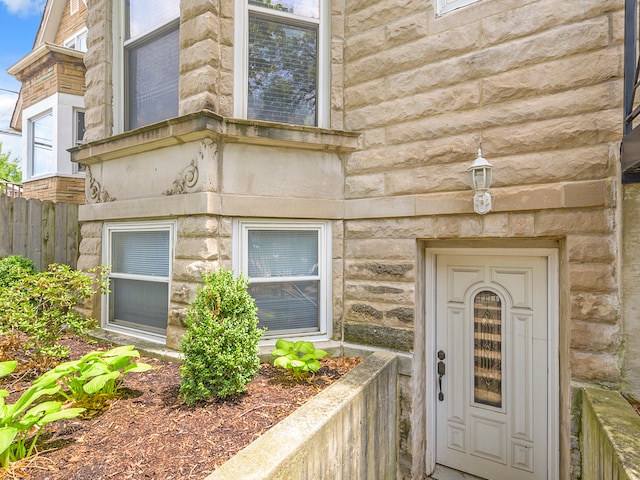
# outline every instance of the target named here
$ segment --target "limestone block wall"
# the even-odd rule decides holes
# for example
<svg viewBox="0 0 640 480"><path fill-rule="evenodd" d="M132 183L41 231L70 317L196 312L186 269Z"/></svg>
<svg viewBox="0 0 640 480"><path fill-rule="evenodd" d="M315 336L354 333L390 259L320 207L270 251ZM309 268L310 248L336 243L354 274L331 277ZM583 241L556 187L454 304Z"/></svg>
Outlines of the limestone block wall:
<svg viewBox="0 0 640 480"><path fill-rule="evenodd" d="M362 148L346 160L345 287L345 338L357 341L387 338L390 346L408 351L413 347L414 289L416 282L416 239L565 239L567 294L563 308L568 324L566 346L570 348L571 378L616 382L619 378L618 351L620 340L617 283L619 273L615 217L618 152L620 134L623 1L529 0L516 3L504 0L483 1L437 18L431 2L378 0L347 2L344 20L344 128L362 133ZM472 213L472 195L467 170L480 146L493 166L493 212L482 217Z"/></svg>
<svg viewBox="0 0 640 480"><path fill-rule="evenodd" d="M231 269L231 219L205 215L201 216L178 217L177 233L171 286L169 314L167 332L167 346L176 350L180 349L180 340L186 329L184 322L188 305L194 300L198 286L202 286L202 274L214 271L223 266L227 269Z"/></svg>
<svg viewBox="0 0 640 480"><path fill-rule="evenodd" d="M577 473L577 463L570 450L577 445L577 429L572 429L570 382L578 380L619 383L621 336L619 280L618 173L621 124L623 1L485 0L438 17L431 2L362 1L346 2L344 17L344 129L361 132L361 148L345 159L344 315L345 341L370 343L407 351L416 348L414 372L420 376L419 348L425 337L420 299L428 291L422 278L420 252L427 246L527 247L538 242L551 242L559 252L560 461L561 479ZM409 478L423 456L418 415L423 387L414 377L413 390L403 390L414 398L406 408L414 411L401 434L400 468L403 478ZM474 214L468 169L480 147L493 166L493 212L483 216Z"/></svg>
<svg viewBox="0 0 640 480"><path fill-rule="evenodd" d="M86 271L100 266L104 264L102 260L102 242L103 222L86 222L81 224L80 231L81 239L79 247L79 256L76 269ZM100 323L101 313L101 295L94 295L92 298L84 302L79 309L83 315L96 319Z"/></svg>
<svg viewBox="0 0 640 480"><path fill-rule="evenodd" d="M104 0L87 0L88 12L85 21L88 29L87 36L87 51L84 57L84 61L86 68L85 80L86 84L85 103L85 129L84 141L89 142L105 138L114 133L114 115L112 104L114 91L113 82L113 37L112 33L113 15L112 2Z"/></svg>

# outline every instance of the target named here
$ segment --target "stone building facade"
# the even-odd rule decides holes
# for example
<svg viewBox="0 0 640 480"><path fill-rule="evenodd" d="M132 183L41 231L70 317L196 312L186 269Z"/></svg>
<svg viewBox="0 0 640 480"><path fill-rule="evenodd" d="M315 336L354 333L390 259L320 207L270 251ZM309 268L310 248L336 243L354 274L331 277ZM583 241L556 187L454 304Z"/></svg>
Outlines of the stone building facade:
<svg viewBox="0 0 640 480"><path fill-rule="evenodd" d="M313 231L324 248L320 261L319 326L301 337L394 350L402 354L399 478L421 478L446 456L434 444L446 443L434 425L439 409L436 369L440 315L453 315L457 282L478 282L516 309L509 315L520 315L516 294L500 284L503 273L523 272L519 291L527 311L541 310L544 337L540 356L518 356L522 373L536 377L536 364L543 363L544 417L548 419L542 446L514 440L505 458L526 478L578 478L573 387L583 381L620 385L625 358L622 346L619 153L621 129L624 0L508 0L452 1L330 0L318 23L325 64L324 93L317 96L318 127L247 119L239 106L241 19L247 8L244 3L183 0L179 3L178 83L175 116L130 129L121 106L128 100L119 80L126 46L118 44L119 2L88 0L86 69L86 145L71 150L74 160L87 165L87 204L79 209L82 225L79 267L88 268L119 261L117 242L157 233L168 242L168 266L159 273L149 273L149 297L167 301L166 325L119 323L114 296L93 305L107 330L130 332L178 348L185 312L204 273L223 266L243 271L246 244L254 231ZM493 166L492 211L484 215L475 214L468 170L479 148ZM114 280L124 284L141 279L115 266ZM486 269L492 280L465 280L465 274ZM455 369L455 349L446 351L447 368ZM473 334L459 332L461 349ZM517 347L502 349L505 364ZM526 424L542 421L525 412ZM540 476L536 471L539 461L548 469ZM473 469L463 460L450 466ZM528 263L543 258L544 268ZM505 365L505 385L512 371ZM483 452L486 458L504 452Z"/></svg>

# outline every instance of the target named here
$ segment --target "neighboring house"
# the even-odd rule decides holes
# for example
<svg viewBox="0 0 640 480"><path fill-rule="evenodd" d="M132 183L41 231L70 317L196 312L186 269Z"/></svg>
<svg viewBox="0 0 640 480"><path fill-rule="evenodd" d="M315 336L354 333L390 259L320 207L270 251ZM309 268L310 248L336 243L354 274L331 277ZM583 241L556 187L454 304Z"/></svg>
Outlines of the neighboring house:
<svg viewBox="0 0 640 480"><path fill-rule="evenodd" d="M68 149L81 144L84 133L84 119L85 69L83 61L86 44L87 29L85 23L87 8L84 0L48 0L32 52L8 69L9 73L23 83L11 123L11 128L22 132L22 164L24 197L84 204L85 192L85 175L81 166L72 163Z"/></svg>
<svg viewBox="0 0 640 480"><path fill-rule="evenodd" d="M178 348L186 312L204 273L224 265L248 276L268 342L280 337L333 341L401 352L399 478L421 478L444 466L493 478L552 480L578 477L576 386L587 381L640 390L637 338L624 337L622 325L634 325L636 308L621 308L621 301L640 302L621 295L625 268L620 247L625 219L636 197L634 184L621 185L620 144L622 138L624 0L353 0L238 0L220 3L206 0L93 0L88 3L84 145L72 149L72 160L86 165L87 204L80 207L82 241L78 266L86 269L103 263L111 268L111 292L93 307L104 328ZM479 150L493 166L492 207L478 200L476 214L469 172ZM35 123L48 108L45 103L22 121ZM620 216L621 193L633 195ZM62 48L43 44L53 58Z"/></svg>

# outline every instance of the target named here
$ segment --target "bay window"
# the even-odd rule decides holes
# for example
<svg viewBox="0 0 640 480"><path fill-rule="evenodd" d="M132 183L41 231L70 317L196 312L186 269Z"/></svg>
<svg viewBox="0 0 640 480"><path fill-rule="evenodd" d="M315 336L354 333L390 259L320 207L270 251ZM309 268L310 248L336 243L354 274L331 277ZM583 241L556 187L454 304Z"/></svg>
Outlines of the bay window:
<svg viewBox="0 0 640 480"><path fill-rule="evenodd" d="M254 119L284 123L328 127L329 59L330 55L329 36L329 3L316 0L287 0L275 2L268 0L241 0L236 3L236 71L239 77L235 84L236 116Z"/></svg>
<svg viewBox="0 0 640 480"><path fill-rule="evenodd" d="M249 292L256 301L260 326L268 328L264 337L330 335L328 321L330 296L328 292L330 283L330 270L329 225L325 223L241 221L236 224L236 268L250 279Z"/></svg>

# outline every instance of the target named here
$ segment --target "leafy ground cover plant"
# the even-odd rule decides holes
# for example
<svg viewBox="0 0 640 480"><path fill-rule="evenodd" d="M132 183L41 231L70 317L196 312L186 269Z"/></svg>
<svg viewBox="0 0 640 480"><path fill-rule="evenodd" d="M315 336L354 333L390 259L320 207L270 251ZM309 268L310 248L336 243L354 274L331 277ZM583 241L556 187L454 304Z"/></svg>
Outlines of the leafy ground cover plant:
<svg viewBox="0 0 640 480"><path fill-rule="evenodd" d="M188 307L186 317L187 330L181 341L181 348L184 355L180 368L181 379L179 392L187 404L214 398L222 399L246 391L246 385L257 376L260 364L258 354L258 342L264 331L258 327L257 309L254 299L248 294L248 280L241 276L234 279L232 271L223 268L218 271L203 275L204 286L199 288L193 303Z"/></svg>
<svg viewBox="0 0 640 480"><path fill-rule="evenodd" d="M63 408L63 402L51 400L45 401L40 401L41 398L54 395L59 392L61 387L53 381L35 381L20 397L14 404L6 403L5 399L9 396L10 392L0 388L0 462L3 467L7 467L9 463L30 456L37 441L44 425L61 419L75 418L83 412L84 408ZM4 377L14 371L17 365L17 361L0 362L0 377ZM32 432L35 426L35 433Z"/></svg>
<svg viewBox="0 0 640 480"><path fill-rule="evenodd" d="M24 277L35 273L35 263L29 259L16 254L0 259L0 289L9 287L17 282Z"/></svg>
<svg viewBox="0 0 640 480"><path fill-rule="evenodd" d="M57 382L63 386L59 393L64 396L67 400L82 403L88 400L92 395L101 395L107 398L112 398L117 395L126 375L130 373L147 371L151 369L151 365L135 361L140 355L133 345L120 346L107 351L92 351L77 360L64 362L44 374L36 382L46 383Z"/></svg>
<svg viewBox="0 0 640 480"><path fill-rule="evenodd" d="M324 358L329 353L321 349L317 349L313 343L308 341L298 341L294 342L279 338L276 342L276 348L270 353L275 357L274 365L282 368L290 372L294 378L301 380L307 378L319 370L321 366L319 359Z"/></svg>
<svg viewBox="0 0 640 480"><path fill-rule="evenodd" d="M0 334L13 335L18 331L27 335L27 341L22 345L24 349L33 349L36 358L50 357L62 358L68 354L67 350L56 343L66 331L81 334L95 325L95 319L83 317L76 309L78 303L91 297L96 291L102 293L107 290L107 277L105 268L94 269L86 273L71 269L68 265L51 264L46 271L23 276L8 287L0 288ZM95 274L96 280L89 274Z"/></svg>

